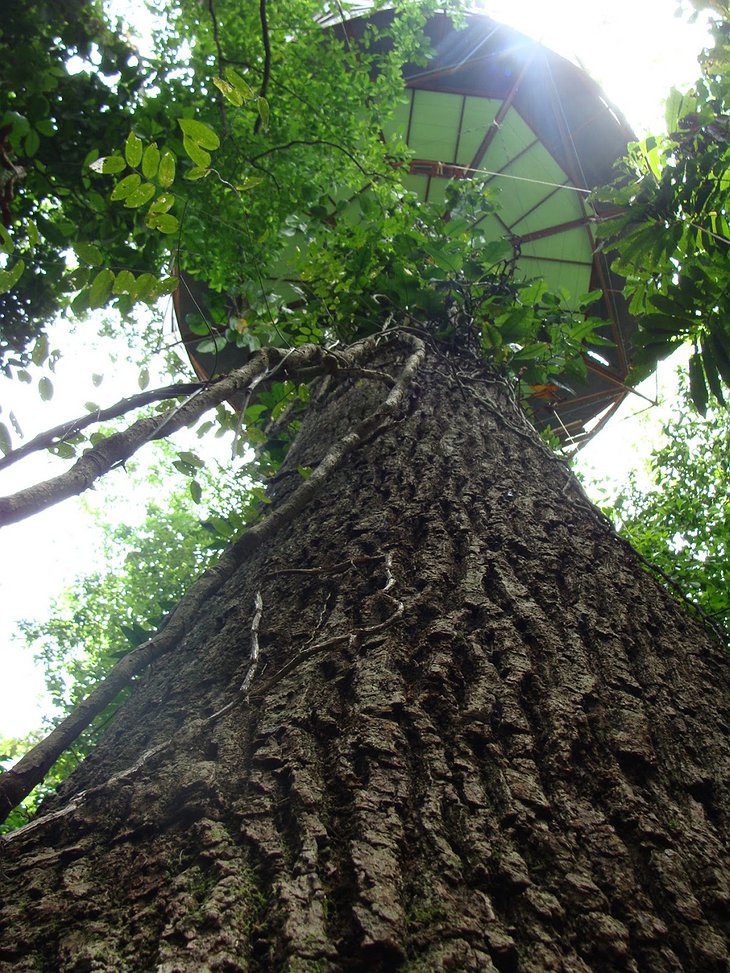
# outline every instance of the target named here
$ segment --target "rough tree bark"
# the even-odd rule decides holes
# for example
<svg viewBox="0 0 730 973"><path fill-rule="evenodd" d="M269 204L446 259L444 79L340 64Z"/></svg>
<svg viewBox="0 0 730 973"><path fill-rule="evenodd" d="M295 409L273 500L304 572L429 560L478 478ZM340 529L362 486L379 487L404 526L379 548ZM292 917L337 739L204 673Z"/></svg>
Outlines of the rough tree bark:
<svg viewBox="0 0 730 973"><path fill-rule="evenodd" d="M98 747L36 822L3 841L0 875L0 965L3 970L128 973L215 971L631 971L727 971L730 927L728 665L720 646L660 586L589 504L561 463L550 456L503 388L466 359L430 350L401 412L335 469L312 504L250 557L207 604L184 641L147 671ZM384 394L377 381L330 381L311 408L274 491L274 507L292 493L300 466L315 467L328 445L374 409ZM258 667L252 672L251 645L259 647Z"/></svg>

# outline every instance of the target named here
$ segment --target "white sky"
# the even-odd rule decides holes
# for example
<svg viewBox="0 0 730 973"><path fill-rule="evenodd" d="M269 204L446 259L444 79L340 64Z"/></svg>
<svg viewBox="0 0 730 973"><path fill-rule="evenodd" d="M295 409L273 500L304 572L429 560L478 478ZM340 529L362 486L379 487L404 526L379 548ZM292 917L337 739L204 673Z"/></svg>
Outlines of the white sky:
<svg viewBox="0 0 730 973"><path fill-rule="evenodd" d="M614 0L609 4L578 0L483 0L482 9L495 18L522 30L585 67L640 134L662 127L662 101L671 86L687 87L698 76L696 57L705 42L704 30L674 17L675 0ZM93 569L98 558L98 537L79 500L69 500L32 520L4 529L0 538L0 688L0 737L24 734L38 725L45 704L37 701L42 691L42 679L27 649L11 638L18 618L45 616L52 595L59 593L77 574ZM82 331L94 332L93 321L86 322L73 339L76 350L61 362L53 379L57 391L51 403L40 403L35 386L14 386L0 378L3 420L13 408L27 437L84 411L84 403L90 400L105 406L137 390L136 370L104 364L107 348L97 348L90 367ZM627 417L646 405L632 395L618 416L585 451L585 462L600 474L620 480L630 467L640 465L648 453L651 434ZM41 459L0 474L0 494L11 493L22 485L63 470L61 461ZM93 387L90 371L107 372L101 388ZM66 328L62 326L56 340L62 345ZM117 9L135 10L138 5L130 3ZM123 471L111 475L122 479ZM664 366L664 377L672 372ZM96 500L103 503L103 491Z"/></svg>

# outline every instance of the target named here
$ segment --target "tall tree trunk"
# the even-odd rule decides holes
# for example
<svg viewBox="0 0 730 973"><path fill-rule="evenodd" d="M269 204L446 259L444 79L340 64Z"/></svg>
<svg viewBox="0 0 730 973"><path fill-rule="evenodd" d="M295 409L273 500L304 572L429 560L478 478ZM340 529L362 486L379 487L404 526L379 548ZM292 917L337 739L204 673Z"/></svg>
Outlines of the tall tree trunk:
<svg viewBox="0 0 730 973"><path fill-rule="evenodd" d="M309 506L248 559L211 600L182 644L148 670L95 751L36 822L4 841L0 871L1 970L191 973L195 971L629 971L727 971L730 927L728 665L720 646L673 601L590 505L561 462L551 456L502 387L465 359L429 351L401 412L336 468ZM315 467L330 444L375 408L385 393L376 379L348 379L314 400L274 489L274 509L297 487L299 467Z"/></svg>

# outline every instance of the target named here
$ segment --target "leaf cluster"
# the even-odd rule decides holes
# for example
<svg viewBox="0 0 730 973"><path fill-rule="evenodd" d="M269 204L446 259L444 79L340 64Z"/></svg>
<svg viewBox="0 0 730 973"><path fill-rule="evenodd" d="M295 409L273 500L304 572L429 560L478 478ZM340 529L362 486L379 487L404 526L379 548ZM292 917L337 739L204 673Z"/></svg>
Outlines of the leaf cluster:
<svg viewBox="0 0 730 973"><path fill-rule="evenodd" d="M428 52L423 27L433 7L404 4L387 29L370 24L357 43L315 19L312 0L290 0L269 10L263 34L259 6L224 1L206 9L187 1L171 12L157 38L157 61L127 82L109 86L105 114L113 118L102 143L86 151L74 195L61 195L57 207L38 191L32 205L55 214L69 232L56 238L65 263L53 293L77 315L111 305L126 315L137 302L152 303L178 289L181 271L205 289L206 301L185 322L200 354L211 354L229 368L231 346L245 355L265 345L289 347L306 342L349 343L404 319L447 343L467 345L503 373L521 381L526 397L537 389L570 394L569 381L585 377L584 353L605 343L589 313L590 296L550 295L539 282L515 280L515 251L509 240L486 240L478 227L497 203L479 183L466 181L452 185L445 206L425 205L402 187L408 152L400 136L382 137L387 121L403 95L402 64L422 60ZM85 222L73 209L76 197L94 210ZM72 248L76 265L65 268L67 248ZM74 75L100 85L101 75ZM10 431L5 427L3 449L9 448ZM130 65L126 47L117 59Z"/></svg>
<svg viewBox="0 0 730 973"><path fill-rule="evenodd" d="M145 73L129 44L107 24L99 2L30 0L21 4L9 4L0 24L0 56L4 65L0 83L0 132L3 161L0 191L3 203L0 269L0 362L17 358L65 302L66 250L76 241L93 240L103 245L109 260L121 259L125 252L124 233L83 172L84 163L103 140L121 138L129 128L132 113L138 104ZM72 56L86 66L77 72L70 64Z"/></svg>
<svg viewBox="0 0 730 973"><path fill-rule="evenodd" d="M160 494L164 483L165 503L150 499L142 525L134 528L99 518L103 569L77 578L53 603L48 619L21 622L21 635L44 669L47 690L58 718L71 711L123 656L150 637L189 586L190 580L206 568L244 524L256 515L259 491L254 481L236 476L217 467L203 467L192 452L183 452L174 457L168 448L153 469L145 472L145 482ZM5 825L5 830L20 826L32 815L45 795L51 792L89 752L102 729L122 701L121 696L56 764L45 782ZM17 759L37 741L38 732L22 740L3 740L0 760ZM192 498L186 489L169 490L173 467L189 476L192 467L200 494ZM206 505L202 508L194 506L199 500Z"/></svg>
<svg viewBox="0 0 730 973"><path fill-rule="evenodd" d="M638 319L634 376L637 380L649 374L656 363L686 341L694 347L689 369L691 399L695 407L704 415L711 397L724 406L726 394L722 389L730 387L730 222L730 26L726 12L713 23L714 46L701 57L702 76L688 93L671 90L666 107L667 136L647 138L632 145L620 176L611 191L599 194L602 201L620 209L602 228L608 245L615 250L614 268L626 278L632 309Z"/></svg>
<svg viewBox="0 0 730 973"><path fill-rule="evenodd" d="M706 417L701 417L689 407L690 392L685 383L677 404L663 427L662 444L649 456L648 467L651 484L648 489L641 487L635 475L605 510L636 549L673 579L689 599L699 605L730 638L730 484L727 473L730 450L730 414L724 409L708 410Z"/></svg>

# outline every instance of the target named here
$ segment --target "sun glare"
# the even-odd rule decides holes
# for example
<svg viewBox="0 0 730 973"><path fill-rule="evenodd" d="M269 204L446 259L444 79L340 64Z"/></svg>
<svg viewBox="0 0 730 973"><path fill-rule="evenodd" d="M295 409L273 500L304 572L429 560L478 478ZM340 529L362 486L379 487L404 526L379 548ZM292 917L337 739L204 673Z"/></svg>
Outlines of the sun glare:
<svg viewBox="0 0 730 973"><path fill-rule="evenodd" d="M627 119L638 135L662 128L664 99L672 86L682 88L691 85L698 75L697 56L710 39L704 19L688 25L687 18L674 16L676 4L669 0L615 0L610 4L587 4L581 0L555 0L548 4L541 0L481 0L479 7L488 15L521 31L583 67L602 87L608 97Z"/></svg>

